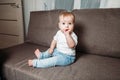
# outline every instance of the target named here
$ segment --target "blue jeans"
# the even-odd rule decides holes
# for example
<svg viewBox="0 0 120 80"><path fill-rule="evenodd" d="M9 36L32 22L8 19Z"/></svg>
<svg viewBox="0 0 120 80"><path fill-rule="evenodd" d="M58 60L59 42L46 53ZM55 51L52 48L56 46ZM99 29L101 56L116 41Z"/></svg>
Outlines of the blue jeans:
<svg viewBox="0 0 120 80"><path fill-rule="evenodd" d="M46 68L56 66L65 66L70 64L74 62L75 60L75 56L67 55L63 53L62 53L55 49L53 53L51 54L48 53L48 50L44 52L41 53L39 58L38 59L34 59L33 62L33 67L42 68Z"/></svg>

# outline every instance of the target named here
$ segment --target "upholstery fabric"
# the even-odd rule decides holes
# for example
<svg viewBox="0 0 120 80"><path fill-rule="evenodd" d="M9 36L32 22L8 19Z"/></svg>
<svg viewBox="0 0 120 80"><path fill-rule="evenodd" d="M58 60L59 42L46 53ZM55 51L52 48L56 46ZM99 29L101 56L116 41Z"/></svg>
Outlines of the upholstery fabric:
<svg viewBox="0 0 120 80"><path fill-rule="evenodd" d="M36 58L33 51L37 48L39 48L41 50L46 50L47 48L48 47L33 45L35 44L26 43L21 45L13 47L12 48L7 50L7 52L11 52L11 54L10 54L12 58L9 58L5 64L5 69L6 73L5 75L7 76L7 80L41 80L118 80L120 79L119 74L120 76L120 59L115 58L105 57L102 56L89 54L81 55L79 59L74 63L68 66L62 67L59 66L55 67L47 68L43 69L30 67L28 66L27 61L29 59ZM76 54L80 54L79 52Z"/></svg>
<svg viewBox="0 0 120 80"><path fill-rule="evenodd" d="M90 9L88 10L73 10L73 12L76 18L76 21L75 26L77 30L77 35L78 33L79 40L78 42L80 43L77 45L82 47L78 49L84 49L87 53L98 54L108 56L116 57L120 57L120 9Z"/></svg>
<svg viewBox="0 0 120 80"><path fill-rule="evenodd" d="M28 40L33 43L40 44L44 46L49 46L53 38L53 37L57 31L58 29L58 21L59 13L65 10L52 10L50 11L43 11L31 12L30 22L29 25L28 36Z"/></svg>

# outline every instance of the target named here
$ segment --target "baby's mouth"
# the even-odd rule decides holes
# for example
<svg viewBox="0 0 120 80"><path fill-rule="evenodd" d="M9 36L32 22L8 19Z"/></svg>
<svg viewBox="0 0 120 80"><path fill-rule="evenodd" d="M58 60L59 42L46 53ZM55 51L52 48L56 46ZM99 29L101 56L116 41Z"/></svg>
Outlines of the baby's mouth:
<svg viewBox="0 0 120 80"><path fill-rule="evenodd" d="M68 31L70 29L65 29L65 31Z"/></svg>

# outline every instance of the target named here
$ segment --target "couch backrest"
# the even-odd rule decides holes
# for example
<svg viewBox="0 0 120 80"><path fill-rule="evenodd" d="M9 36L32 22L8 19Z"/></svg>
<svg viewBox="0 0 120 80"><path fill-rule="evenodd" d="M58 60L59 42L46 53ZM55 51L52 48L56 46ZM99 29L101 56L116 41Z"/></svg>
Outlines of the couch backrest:
<svg viewBox="0 0 120 80"><path fill-rule="evenodd" d="M57 31L58 29L58 16L60 12L64 11L66 10L52 10L48 11L35 11L30 13L30 19L28 33L28 38L29 42L35 43L38 44L45 46L50 46L51 40L52 42L53 37Z"/></svg>
<svg viewBox="0 0 120 80"><path fill-rule="evenodd" d="M87 9L83 10L73 10L73 12L76 18L75 29L76 27L75 32L77 32L78 38L79 36L79 41L78 48L80 51L84 51L88 53L97 54L108 56L116 57L120 57L120 9Z"/></svg>
<svg viewBox="0 0 120 80"><path fill-rule="evenodd" d="M80 51L89 53L94 54L98 54L108 56L116 57L120 57L120 9L82 9L80 10L74 10L72 11L75 16L76 20L75 21L75 33L77 34L78 38L78 43L77 50ZM38 44L45 46L50 46L51 41L56 32L57 32L58 28L58 16L60 12L64 11L66 10L52 10L48 11L37 11L31 12L30 16L30 20L28 32L28 38L29 42L35 43Z"/></svg>

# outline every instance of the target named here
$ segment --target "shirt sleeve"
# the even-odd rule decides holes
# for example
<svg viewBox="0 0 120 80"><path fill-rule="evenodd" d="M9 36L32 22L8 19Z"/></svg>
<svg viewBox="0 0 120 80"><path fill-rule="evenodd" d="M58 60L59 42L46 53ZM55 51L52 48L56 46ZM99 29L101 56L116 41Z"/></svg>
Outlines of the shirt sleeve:
<svg viewBox="0 0 120 80"><path fill-rule="evenodd" d="M53 40L56 40L57 42L58 33L58 31L53 38Z"/></svg>

